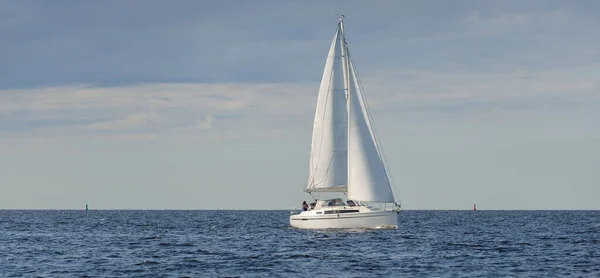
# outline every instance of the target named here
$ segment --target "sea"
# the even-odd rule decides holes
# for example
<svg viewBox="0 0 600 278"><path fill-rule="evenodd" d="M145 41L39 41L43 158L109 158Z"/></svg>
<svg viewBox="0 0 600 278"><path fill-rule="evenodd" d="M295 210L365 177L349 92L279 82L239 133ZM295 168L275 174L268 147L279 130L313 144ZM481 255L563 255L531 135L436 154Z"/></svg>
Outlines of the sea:
<svg viewBox="0 0 600 278"><path fill-rule="evenodd" d="M295 229L289 226L289 211L241 210L22 210L0 210L0 277L600 277L600 211L403 211L398 214L399 225L397 229L314 230Z"/></svg>

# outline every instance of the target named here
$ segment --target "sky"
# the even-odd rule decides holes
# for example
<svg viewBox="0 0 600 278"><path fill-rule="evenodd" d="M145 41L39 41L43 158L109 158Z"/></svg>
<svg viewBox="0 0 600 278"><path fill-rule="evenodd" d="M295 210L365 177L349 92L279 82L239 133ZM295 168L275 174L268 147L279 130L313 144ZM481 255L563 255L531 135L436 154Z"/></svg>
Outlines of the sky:
<svg viewBox="0 0 600 278"><path fill-rule="evenodd" d="M394 190L404 209L471 209L475 202L479 209L600 209L600 43L600 1L277 1L53 1L22 1L0 1L0 209L82 209L87 202L94 209L289 209L310 198L303 191L308 173L308 160L315 104L325 60L340 13L345 15L346 36L394 183Z"/></svg>

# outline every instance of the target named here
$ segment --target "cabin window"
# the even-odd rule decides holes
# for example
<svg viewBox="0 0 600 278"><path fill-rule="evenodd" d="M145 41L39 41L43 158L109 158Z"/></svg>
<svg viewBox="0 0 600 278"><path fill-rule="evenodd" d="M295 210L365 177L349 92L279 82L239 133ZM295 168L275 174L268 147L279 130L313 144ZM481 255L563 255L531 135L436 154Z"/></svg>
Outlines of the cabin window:
<svg viewBox="0 0 600 278"><path fill-rule="evenodd" d="M350 213L359 212L359 210L328 210L324 212L326 213L324 214L335 214Z"/></svg>
<svg viewBox="0 0 600 278"><path fill-rule="evenodd" d="M350 206L352 207L357 205L351 200L348 200L346 203Z"/></svg>
<svg viewBox="0 0 600 278"><path fill-rule="evenodd" d="M338 198L336 199L327 200L323 205L324 206L343 206L346 204L341 200L343 199Z"/></svg>

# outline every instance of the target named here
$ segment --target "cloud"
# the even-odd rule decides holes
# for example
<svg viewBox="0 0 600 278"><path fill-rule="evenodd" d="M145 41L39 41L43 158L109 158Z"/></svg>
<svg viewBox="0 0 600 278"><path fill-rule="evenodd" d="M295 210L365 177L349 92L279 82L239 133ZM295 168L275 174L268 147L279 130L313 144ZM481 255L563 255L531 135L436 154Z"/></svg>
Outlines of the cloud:
<svg viewBox="0 0 600 278"><path fill-rule="evenodd" d="M289 84L148 84L136 86L113 87L71 86L0 91L0 135L7 136L39 134L54 134L62 136L105 136L141 133L145 134L166 135L210 130L216 135L231 132L237 133L251 131L257 126L264 130L281 128L278 119L272 116L285 117L308 114L311 110L316 96L317 85ZM219 126L214 125L215 120L219 121Z"/></svg>
<svg viewBox="0 0 600 278"><path fill-rule="evenodd" d="M132 136L142 134L141 138L165 136L178 136L188 138L209 137L215 140L221 136L233 139L271 134L293 130L309 132L312 120L318 84L281 83L277 84L150 84L116 87L71 86L0 91L0 136L28 136L32 134L41 134L59 136L93 136L121 138L128 134ZM461 114L469 117L519 111L527 111L562 106L594 105L600 103L600 96L597 91L600 84L594 73L600 72L600 63L574 68L539 70L515 70L492 72L403 70L380 72L369 75L362 80L364 92L375 115L382 113L390 115L412 111L426 111L430 113Z"/></svg>
<svg viewBox="0 0 600 278"><path fill-rule="evenodd" d="M326 50L332 35L339 7L337 3L320 4L318 19L307 21L305 15L315 13L311 6L292 3L245 4L240 8L218 3L167 5L150 1L139 13L130 14L127 7L138 4L114 2L80 6L74 5L56 7L40 4L4 4L0 32L6 43L0 46L0 56L5 63L0 63L0 135L5 136L30 133L45 134L51 133L94 136L192 134L240 137L259 130L286 130L298 127L309 127ZM373 111L420 110L471 113L502 109L533 109L540 106L567 105L597 101L598 75L600 64L599 38L591 35L598 26L596 15L576 5L558 2L526 4L519 2L487 3L467 1L433 7L421 3L365 4L351 1L346 4L348 39L367 96ZM259 12L269 13L270 17L256 17Z"/></svg>
<svg viewBox="0 0 600 278"><path fill-rule="evenodd" d="M509 66L520 62L512 57L544 53L529 65L553 66L557 55L549 59L548 54L573 55L586 52L589 59L597 59L598 37L593 35L599 26L593 3L548 2L544 1L489 3L478 1L460 1L449 4L442 1L434 5L416 2L382 2L367 4L360 1L338 1L297 3L272 1L231 5L217 1L166 4L159 1L108 2L85 5L49 5L38 3L4 3L0 13L0 35L3 39L0 50L0 89L71 86L75 84L90 84L102 86L138 85L145 83L275 83L312 82L319 78L341 3L347 16L348 40L361 67L368 70L408 68L437 69L451 66L492 69L500 64ZM561 49L579 49L570 54Z"/></svg>
<svg viewBox="0 0 600 278"><path fill-rule="evenodd" d="M381 72L377 75L363 80L364 86L370 90L377 92L393 100L402 101L410 105L414 105L416 101L440 101L472 99L492 102L497 101L518 101L527 100L532 101L546 98L565 99L582 102L592 100L596 100L600 97L597 92L600 82L595 73L600 70L600 63L576 68L552 70L542 70L516 69L508 71L498 72L446 71L442 72L418 70L403 70L391 72Z"/></svg>
<svg viewBox="0 0 600 278"><path fill-rule="evenodd" d="M209 130L213 128L213 117L210 115L206 115L204 120L202 121L198 121L194 124L193 125L181 128L181 130L188 131L198 131Z"/></svg>
<svg viewBox="0 0 600 278"><path fill-rule="evenodd" d="M158 119L154 113L135 113L124 116L124 118L112 120L107 121L97 122L85 127L90 129L97 130L130 130L142 128L146 128L152 125L156 124Z"/></svg>

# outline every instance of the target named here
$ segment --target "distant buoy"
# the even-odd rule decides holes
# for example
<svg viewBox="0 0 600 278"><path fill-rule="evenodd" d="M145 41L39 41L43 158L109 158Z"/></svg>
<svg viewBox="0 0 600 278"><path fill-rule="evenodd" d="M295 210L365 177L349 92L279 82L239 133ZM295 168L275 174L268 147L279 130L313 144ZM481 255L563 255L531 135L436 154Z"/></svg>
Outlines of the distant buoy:
<svg viewBox="0 0 600 278"><path fill-rule="evenodd" d="M476 208L476 204L474 204L473 208L473 212L474 211L478 210Z"/></svg>
<svg viewBox="0 0 600 278"><path fill-rule="evenodd" d="M85 209L87 212L88 210L88 204L86 204Z"/></svg>

